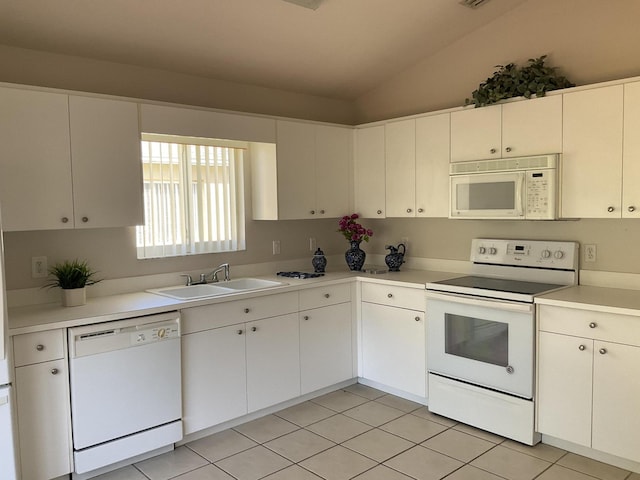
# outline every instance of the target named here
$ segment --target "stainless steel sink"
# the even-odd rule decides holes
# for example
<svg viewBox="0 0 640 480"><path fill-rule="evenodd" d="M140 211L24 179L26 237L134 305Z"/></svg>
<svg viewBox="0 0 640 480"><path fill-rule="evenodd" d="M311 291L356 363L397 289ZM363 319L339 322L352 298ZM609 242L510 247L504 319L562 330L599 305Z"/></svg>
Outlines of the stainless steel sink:
<svg viewBox="0 0 640 480"><path fill-rule="evenodd" d="M237 293L244 291L264 289L287 285L287 283L262 279L252 278L242 278L213 284L203 284L187 286L178 286L147 290L148 292L168 297L179 300L188 300L206 298Z"/></svg>

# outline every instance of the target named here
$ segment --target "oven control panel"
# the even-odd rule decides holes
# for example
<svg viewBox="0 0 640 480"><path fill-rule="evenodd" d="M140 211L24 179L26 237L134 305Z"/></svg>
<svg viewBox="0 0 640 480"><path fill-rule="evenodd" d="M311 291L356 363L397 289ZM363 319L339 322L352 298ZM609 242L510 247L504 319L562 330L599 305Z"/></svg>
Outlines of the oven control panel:
<svg viewBox="0 0 640 480"><path fill-rule="evenodd" d="M471 261L475 263L502 265L507 265L550 268L559 269L576 270L578 266L579 253L579 247L576 242L556 241L522 240L492 239L472 239Z"/></svg>

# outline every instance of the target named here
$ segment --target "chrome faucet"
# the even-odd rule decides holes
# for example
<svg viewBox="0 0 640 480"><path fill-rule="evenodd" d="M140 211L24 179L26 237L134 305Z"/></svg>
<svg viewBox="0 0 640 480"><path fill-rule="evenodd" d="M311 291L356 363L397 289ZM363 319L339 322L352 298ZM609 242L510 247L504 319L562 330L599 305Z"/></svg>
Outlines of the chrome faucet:
<svg viewBox="0 0 640 480"><path fill-rule="evenodd" d="M224 263L214 269L208 276L212 276L212 282L217 282L219 281L218 276L217 276L219 272L224 271L224 281L229 281L230 279L230 267L229 263Z"/></svg>

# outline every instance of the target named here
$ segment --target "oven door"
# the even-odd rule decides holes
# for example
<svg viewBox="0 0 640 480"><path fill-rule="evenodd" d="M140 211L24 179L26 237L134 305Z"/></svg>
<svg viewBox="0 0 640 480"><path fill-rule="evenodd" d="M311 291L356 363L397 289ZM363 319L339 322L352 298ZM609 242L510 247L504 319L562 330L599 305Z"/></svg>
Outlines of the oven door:
<svg viewBox="0 0 640 480"><path fill-rule="evenodd" d="M533 395L534 335L535 321L533 304L489 299L450 294L427 292L426 310L428 322L427 352L429 372L530 399Z"/></svg>
<svg viewBox="0 0 640 480"><path fill-rule="evenodd" d="M503 219L525 219L524 195L525 181L525 172L505 172L503 173L496 173L461 175L450 175L450 218Z"/></svg>

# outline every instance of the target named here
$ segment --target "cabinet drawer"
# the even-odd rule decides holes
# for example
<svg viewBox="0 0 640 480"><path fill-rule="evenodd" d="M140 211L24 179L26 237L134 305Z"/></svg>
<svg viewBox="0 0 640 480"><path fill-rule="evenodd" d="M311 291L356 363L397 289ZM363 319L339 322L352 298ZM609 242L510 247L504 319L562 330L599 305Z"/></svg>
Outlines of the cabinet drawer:
<svg viewBox="0 0 640 480"><path fill-rule="evenodd" d="M298 311L298 293L294 292L284 293L233 301L212 305L199 307L187 308L181 311L182 334L186 334L265 318L291 313Z"/></svg>
<svg viewBox="0 0 640 480"><path fill-rule="evenodd" d="M425 290L412 288L369 283L362 283L362 301L422 311L424 311L426 306L425 294Z"/></svg>
<svg viewBox="0 0 640 480"><path fill-rule="evenodd" d="M16 367L64 358L64 338L62 329L53 330L19 335L13 336L14 356L14 363Z"/></svg>
<svg viewBox="0 0 640 480"><path fill-rule="evenodd" d="M539 305L539 330L600 340L640 346L640 317L633 316L560 307Z"/></svg>
<svg viewBox="0 0 640 480"><path fill-rule="evenodd" d="M333 285L305 290L299 292L299 298L300 310L305 310L310 309L347 302L351 300L351 283L344 283L337 285Z"/></svg>

